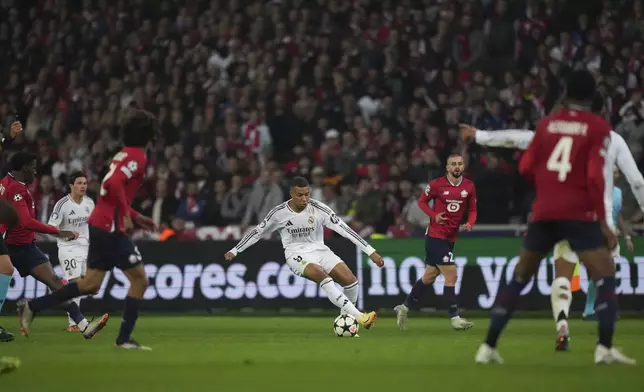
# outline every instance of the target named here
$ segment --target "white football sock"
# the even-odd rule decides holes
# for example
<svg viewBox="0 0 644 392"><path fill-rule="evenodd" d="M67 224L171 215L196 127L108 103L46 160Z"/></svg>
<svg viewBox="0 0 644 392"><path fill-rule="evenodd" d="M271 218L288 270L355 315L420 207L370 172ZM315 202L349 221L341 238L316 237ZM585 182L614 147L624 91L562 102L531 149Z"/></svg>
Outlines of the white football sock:
<svg viewBox="0 0 644 392"><path fill-rule="evenodd" d="M551 304L554 318L556 325L556 330L558 331L565 326L568 330L568 319L569 311L572 299L572 294L570 286L570 281L564 277L558 277L553 281L551 295Z"/></svg>
<svg viewBox="0 0 644 392"><path fill-rule="evenodd" d="M339 291L334 282L329 276L321 282L320 286L325 292L330 301L340 309L342 313L348 314L359 320L361 313L355 306L347 297L346 295Z"/></svg>
<svg viewBox="0 0 644 392"><path fill-rule="evenodd" d="M343 291L346 297L355 305L357 304L359 285L358 281L354 282L354 283L344 287ZM342 311L341 314L346 314L346 312Z"/></svg>

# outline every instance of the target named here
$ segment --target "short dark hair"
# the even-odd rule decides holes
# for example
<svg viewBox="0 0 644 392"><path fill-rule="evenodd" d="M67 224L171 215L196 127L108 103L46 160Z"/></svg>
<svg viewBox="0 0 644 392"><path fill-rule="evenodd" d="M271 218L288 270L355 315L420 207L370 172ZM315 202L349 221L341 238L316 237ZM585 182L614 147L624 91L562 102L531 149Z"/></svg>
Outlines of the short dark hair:
<svg viewBox="0 0 644 392"><path fill-rule="evenodd" d="M87 177L84 172L80 171L76 171L68 175L67 179L67 183L68 185L72 185L75 183L76 179L83 177L87 178Z"/></svg>
<svg viewBox="0 0 644 392"><path fill-rule="evenodd" d="M124 145L130 147L144 147L156 137L158 130L156 117L151 113L141 109L131 109L123 123L121 129L121 135Z"/></svg>
<svg viewBox="0 0 644 392"><path fill-rule="evenodd" d="M594 77L588 70L578 70L571 73L566 80L566 93L568 98L574 100L592 102L595 93L596 85Z"/></svg>
<svg viewBox="0 0 644 392"><path fill-rule="evenodd" d="M308 187L309 183L307 179L303 177L299 176L297 176L291 179L290 188L296 187L301 188Z"/></svg>
<svg viewBox="0 0 644 392"><path fill-rule="evenodd" d="M25 166L37 160L36 156L31 153L22 151L18 152L11 157L9 166L11 171L19 171L23 170Z"/></svg>

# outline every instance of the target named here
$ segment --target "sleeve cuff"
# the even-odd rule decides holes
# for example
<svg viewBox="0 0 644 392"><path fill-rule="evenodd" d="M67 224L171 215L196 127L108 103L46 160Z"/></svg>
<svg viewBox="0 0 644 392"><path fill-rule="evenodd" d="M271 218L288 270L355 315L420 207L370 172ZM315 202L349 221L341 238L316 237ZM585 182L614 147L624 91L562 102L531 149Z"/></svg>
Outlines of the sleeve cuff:
<svg viewBox="0 0 644 392"><path fill-rule="evenodd" d="M369 256L370 256L374 253L376 252L375 248L371 247L373 246L369 246L365 248L365 253Z"/></svg>
<svg viewBox="0 0 644 392"><path fill-rule="evenodd" d="M237 248L235 247L234 247L228 252L233 253L234 256L237 256L239 252Z"/></svg>

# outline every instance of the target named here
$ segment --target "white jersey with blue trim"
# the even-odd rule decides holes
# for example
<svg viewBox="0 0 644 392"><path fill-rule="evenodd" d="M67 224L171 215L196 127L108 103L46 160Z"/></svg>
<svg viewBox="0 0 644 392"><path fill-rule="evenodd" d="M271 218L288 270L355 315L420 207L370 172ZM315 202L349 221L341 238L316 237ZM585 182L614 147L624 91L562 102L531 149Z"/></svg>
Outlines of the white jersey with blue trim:
<svg viewBox="0 0 644 392"><path fill-rule="evenodd" d="M364 252L369 255L375 251L370 245L336 215L326 204L310 198L308 205L300 212L293 211L287 201L277 206L270 211L262 222L246 234L231 251L235 255L251 246L264 236L275 231L279 232L285 253L298 252L302 253L309 252L330 250L324 243L324 227L327 227L351 241Z"/></svg>
<svg viewBox="0 0 644 392"><path fill-rule="evenodd" d="M61 230L66 230L78 232L79 236L77 239L70 241L59 239L57 241L59 248L89 248L89 231L87 222L95 206L94 201L89 197L84 195L80 203L76 203L69 194L59 200L55 205L52 213L49 219L48 224L56 227Z"/></svg>

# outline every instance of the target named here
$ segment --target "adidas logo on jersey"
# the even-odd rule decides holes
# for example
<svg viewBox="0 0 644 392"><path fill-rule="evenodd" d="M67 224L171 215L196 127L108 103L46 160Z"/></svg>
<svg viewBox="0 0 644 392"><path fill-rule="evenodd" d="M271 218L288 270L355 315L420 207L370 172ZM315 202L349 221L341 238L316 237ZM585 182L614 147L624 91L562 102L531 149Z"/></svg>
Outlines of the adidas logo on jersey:
<svg viewBox="0 0 644 392"><path fill-rule="evenodd" d="M289 220L286 224L287 228L289 226L293 226L292 222L290 221Z"/></svg>
<svg viewBox="0 0 644 392"><path fill-rule="evenodd" d="M71 215L75 215L75 211L73 210L69 213L70 217Z"/></svg>

